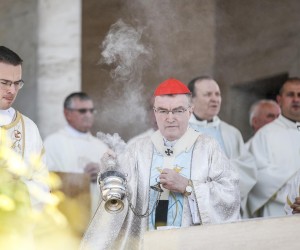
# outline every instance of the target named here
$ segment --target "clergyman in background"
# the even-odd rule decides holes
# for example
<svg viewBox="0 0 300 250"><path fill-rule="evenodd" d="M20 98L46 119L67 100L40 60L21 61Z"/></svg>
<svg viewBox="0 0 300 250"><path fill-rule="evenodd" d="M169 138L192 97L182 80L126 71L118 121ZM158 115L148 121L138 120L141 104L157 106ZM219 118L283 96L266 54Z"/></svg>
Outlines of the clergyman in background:
<svg viewBox="0 0 300 250"><path fill-rule="evenodd" d="M249 113L249 119L250 125L253 130L254 135L260 128L269 123L275 119L281 114L281 110L279 105L278 104L278 103L273 100L267 99L261 99L252 104ZM250 145L251 138L246 142L246 147L249 148L249 143Z"/></svg>
<svg viewBox="0 0 300 250"><path fill-rule="evenodd" d="M87 190L79 190L85 188L86 178L82 178L88 175L88 185L90 193L90 201L91 201L89 214L93 215L98 205L100 192L97 186L96 182L100 164L100 160L107 148L106 144L90 133L91 129L94 123L94 117L96 112L93 101L90 96L83 92L74 92L66 97L63 106L64 115L67 122L65 127L50 135L45 140L45 146L48 166L50 171L61 173L69 173L80 174L81 178L71 180L66 174L65 180L72 183L70 188L75 187L79 189L78 192ZM66 185L68 183L62 183Z"/></svg>
<svg viewBox="0 0 300 250"><path fill-rule="evenodd" d="M276 119L259 129L256 133L251 141L249 148L256 160L258 169L258 181L249 194L249 207L252 215L265 217L272 216L283 216L285 213L283 208L287 198L286 187L289 181L300 169L300 106L300 78L290 78L284 82L277 96L277 101L281 109L281 115Z"/></svg>
<svg viewBox="0 0 300 250"><path fill-rule="evenodd" d="M218 84L211 76L201 76L195 78L189 82L188 86L192 94L192 99L194 107L194 110L189 122L190 126L197 131L211 136L217 140L229 159L231 164L239 174L239 182L241 198L241 214L242 218L248 218L249 216L247 205L247 201L248 195L253 186L255 185L257 172L254 158L249 153L245 146L241 133L237 128L221 120L218 116L221 106L222 98L220 89Z"/></svg>

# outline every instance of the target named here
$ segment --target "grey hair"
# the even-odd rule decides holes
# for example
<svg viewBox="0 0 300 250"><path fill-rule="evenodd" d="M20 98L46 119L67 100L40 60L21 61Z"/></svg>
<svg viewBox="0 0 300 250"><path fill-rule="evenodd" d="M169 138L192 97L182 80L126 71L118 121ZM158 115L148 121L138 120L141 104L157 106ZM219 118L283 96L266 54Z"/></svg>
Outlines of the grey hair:
<svg viewBox="0 0 300 250"><path fill-rule="evenodd" d="M263 99L259 100L252 104L249 111L249 123L252 128L253 123L252 122L254 116L257 115L258 109L261 105L268 104L274 105L278 106L278 103L276 101L269 99Z"/></svg>

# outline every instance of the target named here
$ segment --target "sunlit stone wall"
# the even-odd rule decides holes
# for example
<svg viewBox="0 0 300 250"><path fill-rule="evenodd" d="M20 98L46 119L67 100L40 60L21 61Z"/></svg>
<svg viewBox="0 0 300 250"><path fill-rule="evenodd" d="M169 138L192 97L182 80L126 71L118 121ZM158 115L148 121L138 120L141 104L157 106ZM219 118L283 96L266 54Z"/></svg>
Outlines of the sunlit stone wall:
<svg viewBox="0 0 300 250"><path fill-rule="evenodd" d="M77 91L81 89L81 0L39 0L38 9L38 13L39 21L37 38L38 43L37 64L38 72L37 77L38 99L38 108L39 126L42 132L42 136L45 136L61 127L65 122L63 115L63 102L65 97L72 92Z"/></svg>

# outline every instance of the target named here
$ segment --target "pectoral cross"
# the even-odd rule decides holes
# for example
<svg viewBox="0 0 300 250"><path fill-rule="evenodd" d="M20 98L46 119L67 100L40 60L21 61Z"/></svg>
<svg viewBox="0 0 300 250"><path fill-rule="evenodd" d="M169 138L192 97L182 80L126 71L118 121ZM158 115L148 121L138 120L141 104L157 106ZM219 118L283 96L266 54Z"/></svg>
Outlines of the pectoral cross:
<svg viewBox="0 0 300 250"><path fill-rule="evenodd" d="M165 153L169 156L173 154L173 151L172 150L168 148L165 152Z"/></svg>

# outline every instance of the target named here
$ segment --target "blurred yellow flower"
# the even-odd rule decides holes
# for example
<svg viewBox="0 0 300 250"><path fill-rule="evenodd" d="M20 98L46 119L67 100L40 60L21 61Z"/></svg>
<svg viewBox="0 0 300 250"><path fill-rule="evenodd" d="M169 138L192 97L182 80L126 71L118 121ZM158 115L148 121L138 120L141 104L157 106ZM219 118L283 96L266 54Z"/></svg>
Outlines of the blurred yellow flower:
<svg viewBox="0 0 300 250"><path fill-rule="evenodd" d="M51 190L55 190L59 189L62 185L61 178L60 180L59 176L52 172L50 172L49 175L48 182L48 186L49 186Z"/></svg>
<svg viewBox="0 0 300 250"><path fill-rule="evenodd" d="M16 205L13 199L12 199L6 195L2 194L0 194L0 209L6 211L11 211L15 209Z"/></svg>
<svg viewBox="0 0 300 250"><path fill-rule="evenodd" d="M29 165L25 164L21 156L17 154L11 149L2 128L0 131L0 249L24 249L28 250L35 249L51 250L78 249L80 239L72 233L66 217L58 208L59 205L65 198L64 194L58 190L61 185L60 177L52 173L46 180L38 179L39 177L34 176L34 170L44 169L40 157L35 155L31 157ZM43 189L38 185L31 185L29 194L27 185L25 183L32 179L37 180L43 183L47 183L52 191L51 193ZM31 197L45 205L40 209L36 209L31 206Z"/></svg>

